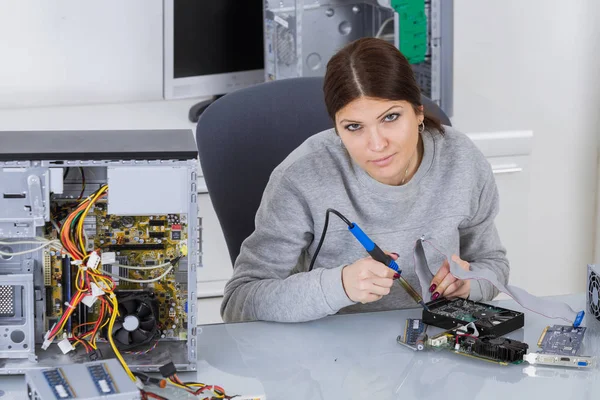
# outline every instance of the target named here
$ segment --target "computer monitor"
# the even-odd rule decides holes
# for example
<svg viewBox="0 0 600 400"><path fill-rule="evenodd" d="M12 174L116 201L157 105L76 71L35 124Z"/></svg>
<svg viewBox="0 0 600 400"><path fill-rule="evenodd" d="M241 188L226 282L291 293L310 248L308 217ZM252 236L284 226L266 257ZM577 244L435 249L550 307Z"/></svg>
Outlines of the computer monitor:
<svg viewBox="0 0 600 400"><path fill-rule="evenodd" d="M176 99L220 95L264 81L263 18L263 0L201 0L164 0L164 99Z"/></svg>

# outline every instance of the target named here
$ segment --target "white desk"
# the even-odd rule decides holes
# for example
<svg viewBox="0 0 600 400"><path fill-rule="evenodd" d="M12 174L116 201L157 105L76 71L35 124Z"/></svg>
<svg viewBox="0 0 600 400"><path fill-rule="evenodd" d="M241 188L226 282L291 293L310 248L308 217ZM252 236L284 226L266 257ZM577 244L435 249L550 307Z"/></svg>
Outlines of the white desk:
<svg viewBox="0 0 600 400"><path fill-rule="evenodd" d="M299 324L281 324L261 322L204 326L198 338L199 367L197 373L185 374L185 378L221 385L231 394L255 394L266 393L268 399L304 400L357 399L458 399L462 400L519 399L597 399L600 392L600 368L585 370L532 366L528 364L502 366L446 352L425 351L414 352L396 343L396 338L403 330L406 317L420 317L420 309L327 317L321 320ZM530 351L537 351L537 341L544 327L558 322L526 311L525 327L506 336L529 343ZM20 399L24 392L22 377L0 377L0 388L8 393L1 400ZM588 331L582 354L600 356L600 332ZM583 295L562 296L573 308L581 309L585 303ZM498 301L497 305L514 310L521 310L513 301Z"/></svg>

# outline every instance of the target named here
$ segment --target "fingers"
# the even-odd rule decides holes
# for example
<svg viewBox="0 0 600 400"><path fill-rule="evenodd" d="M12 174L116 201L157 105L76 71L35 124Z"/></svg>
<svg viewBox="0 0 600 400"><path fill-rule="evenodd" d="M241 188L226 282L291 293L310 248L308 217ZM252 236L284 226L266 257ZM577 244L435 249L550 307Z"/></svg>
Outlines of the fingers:
<svg viewBox="0 0 600 400"><path fill-rule="evenodd" d="M450 267L449 269L449 264L447 260L444 260L444 262L436 274L433 278L430 285L429 292L432 293L438 288L443 280L449 273ZM432 299L434 299L432 295Z"/></svg>
<svg viewBox="0 0 600 400"><path fill-rule="evenodd" d="M378 286L386 288L390 288L393 286L393 282L394 282L392 279L386 278L375 277L370 279L370 282L375 285Z"/></svg>
<svg viewBox="0 0 600 400"><path fill-rule="evenodd" d="M449 273L448 272L442 281L441 281L435 290L432 296L432 300L436 300L439 296L443 294L449 286L457 280L456 278Z"/></svg>
<svg viewBox="0 0 600 400"><path fill-rule="evenodd" d="M395 272L394 270L383 264L372 259L373 263L369 263L369 271L375 276L383 278L393 279Z"/></svg>
<svg viewBox="0 0 600 400"><path fill-rule="evenodd" d="M450 297L458 291L464 286L465 281L461 280L456 280L456 281L452 283L447 287L445 291L440 294L444 297Z"/></svg>
<svg viewBox="0 0 600 400"><path fill-rule="evenodd" d="M462 260L461 258L456 255L453 255L452 258L453 261L457 264L463 269L467 271L471 270L470 269L470 264L466 261Z"/></svg>
<svg viewBox="0 0 600 400"><path fill-rule="evenodd" d="M369 292L369 294L373 294L381 296L385 296L389 294L390 292L390 288L388 287L384 287L376 285L372 283L369 283L368 286L365 290Z"/></svg>
<svg viewBox="0 0 600 400"><path fill-rule="evenodd" d="M363 304L372 302L380 300L383 296L374 294L368 294L370 295L366 295L362 301L361 301Z"/></svg>
<svg viewBox="0 0 600 400"><path fill-rule="evenodd" d="M450 287L446 290L446 294L444 294L445 297L452 298L458 298L456 297L464 298L468 298L468 297L470 293L470 288L471 282L468 280L460 280L456 282L461 282L456 290L450 292Z"/></svg>

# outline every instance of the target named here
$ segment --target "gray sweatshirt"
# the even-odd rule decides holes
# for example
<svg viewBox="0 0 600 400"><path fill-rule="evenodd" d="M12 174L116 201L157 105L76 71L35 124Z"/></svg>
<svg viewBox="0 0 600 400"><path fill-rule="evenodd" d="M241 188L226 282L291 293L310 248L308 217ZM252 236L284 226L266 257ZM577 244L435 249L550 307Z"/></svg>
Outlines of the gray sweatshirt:
<svg viewBox="0 0 600 400"><path fill-rule="evenodd" d="M311 137L295 150L274 170L266 187L255 221L256 230L243 242L231 280L226 284L221 313L225 322L259 320L289 322L307 321L338 313L388 310L415 307L415 302L398 284L394 284L389 295L369 304L355 303L347 297L342 284L342 268L369 255L348 230L347 225L332 213L325 239L312 271L306 272L320 239L327 208L334 208L361 227L366 234L385 251L398 253L402 275L421 293L421 287L414 269L413 247L420 237L425 234L439 245L471 264L471 270L490 268L506 285L509 274L509 264L494 223L499 206L497 189L490 165L468 137L447 126L446 133L424 131L422 135L424 148L422 162L412 179L402 186L389 186L374 180L351 159L334 130L327 130ZM472 281L470 300L491 300L498 292L488 281ZM425 254L429 268L434 274L444 261L443 256L426 246Z"/></svg>

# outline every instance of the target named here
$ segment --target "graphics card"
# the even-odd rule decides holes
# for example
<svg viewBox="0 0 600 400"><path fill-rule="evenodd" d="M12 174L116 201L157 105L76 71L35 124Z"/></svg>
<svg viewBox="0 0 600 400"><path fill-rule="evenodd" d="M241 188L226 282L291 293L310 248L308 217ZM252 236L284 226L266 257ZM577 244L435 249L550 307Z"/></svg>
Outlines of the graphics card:
<svg viewBox="0 0 600 400"><path fill-rule="evenodd" d="M503 337L483 336L477 336L463 332L457 329L452 329L433 336L427 340L427 345L434 349L447 350L458 354L494 362L503 365L522 363L528 349L528 344L523 342Z"/></svg>

